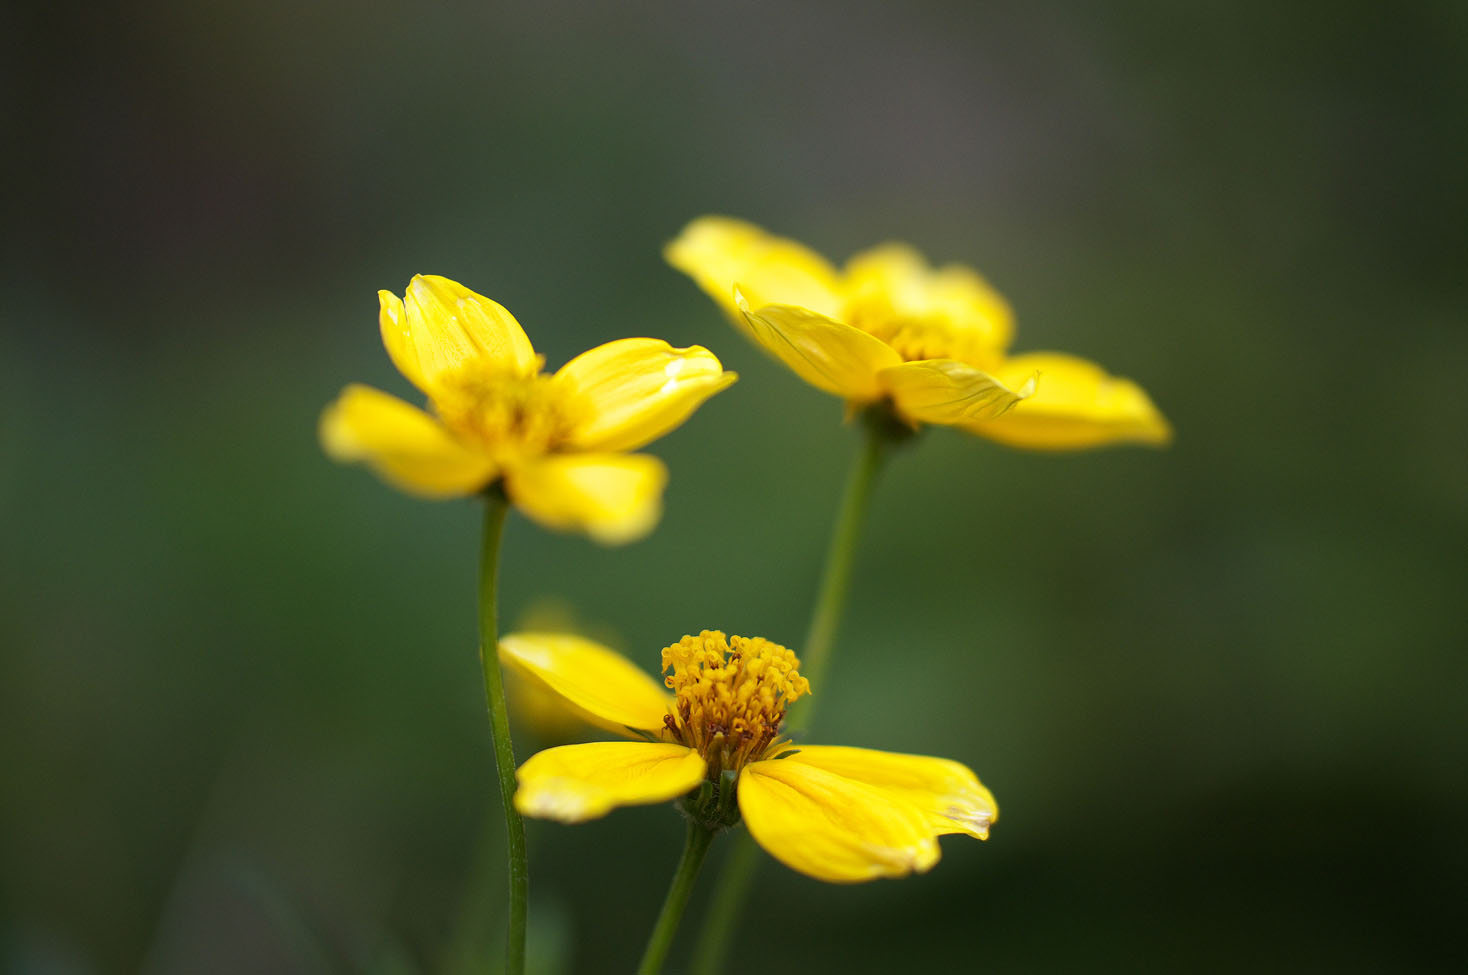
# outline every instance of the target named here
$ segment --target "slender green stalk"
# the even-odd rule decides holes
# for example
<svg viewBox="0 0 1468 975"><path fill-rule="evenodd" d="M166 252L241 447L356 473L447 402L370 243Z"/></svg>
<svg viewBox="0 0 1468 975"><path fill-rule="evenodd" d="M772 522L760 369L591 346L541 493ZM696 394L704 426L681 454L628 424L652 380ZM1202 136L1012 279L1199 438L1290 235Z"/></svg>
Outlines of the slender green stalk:
<svg viewBox="0 0 1468 975"><path fill-rule="evenodd" d="M659 916L651 934L641 962L636 975L659 975L675 936L698 874L715 832L693 817L689 817L685 846Z"/></svg>
<svg viewBox="0 0 1468 975"><path fill-rule="evenodd" d="M869 416L863 428L864 440L846 484L824 564L820 586L805 642L798 650L801 661L800 670L816 691L822 690L849 587L856 549L869 506L874 481L894 440L892 428ZM758 863L758 850L746 831L738 836L720 875L715 894L696 943L691 971L696 975L718 975L725 965L729 944L752 885ZM810 729L816 692L793 705L785 727L793 734Z"/></svg>
<svg viewBox="0 0 1468 975"><path fill-rule="evenodd" d="M528 865L523 821L512 803L516 787L515 760L510 733L502 674L498 658L498 635L497 606L499 555L508 502L501 492L493 489L487 493L481 561L480 624L480 656L494 752L506 825L509 884L509 916L505 972L509 975L522 975L525 965L525 948L528 899Z"/></svg>
<svg viewBox="0 0 1468 975"><path fill-rule="evenodd" d="M867 512L875 479L890 445L875 422L864 425L864 438L855 463L848 477L824 563L820 587L804 643L799 649L800 671L815 690L822 689L849 588L855 553ZM810 728L816 694L812 694L793 706L786 724L787 733L799 733Z"/></svg>
<svg viewBox="0 0 1468 975"><path fill-rule="evenodd" d="M696 942L690 971L696 975L717 975L723 969L732 937L745 901L749 894L759 860L759 849L745 830L736 836L719 874L719 880Z"/></svg>

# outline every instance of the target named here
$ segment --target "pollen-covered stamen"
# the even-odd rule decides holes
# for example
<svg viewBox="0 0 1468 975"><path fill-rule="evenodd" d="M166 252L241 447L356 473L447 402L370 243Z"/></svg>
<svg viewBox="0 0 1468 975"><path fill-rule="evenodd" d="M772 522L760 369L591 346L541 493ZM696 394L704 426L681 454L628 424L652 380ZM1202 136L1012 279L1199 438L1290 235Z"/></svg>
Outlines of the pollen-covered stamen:
<svg viewBox="0 0 1468 975"><path fill-rule="evenodd" d="M771 748L783 745L777 736L788 705L810 691L809 682L798 673L799 660L791 650L761 638L729 637L719 631L703 631L697 636L687 636L661 652L665 683L675 694L671 713L664 719L670 738L697 750L708 762L711 778L726 770L737 771L749 762L762 758Z"/></svg>
<svg viewBox="0 0 1468 975"><path fill-rule="evenodd" d="M459 377L451 377L442 385L451 392L436 399L434 405L442 421L463 439L474 443L500 461L550 452L567 439L580 416L580 405L572 393L549 374L524 375L512 373L486 374L469 372Z"/></svg>

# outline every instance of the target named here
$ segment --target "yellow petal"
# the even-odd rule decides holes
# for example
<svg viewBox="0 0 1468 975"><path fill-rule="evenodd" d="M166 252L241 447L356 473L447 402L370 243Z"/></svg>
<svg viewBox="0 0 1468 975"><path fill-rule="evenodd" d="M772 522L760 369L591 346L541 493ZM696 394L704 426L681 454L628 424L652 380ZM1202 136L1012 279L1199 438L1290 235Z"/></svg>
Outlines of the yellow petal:
<svg viewBox="0 0 1468 975"><path fill-rule="evenodd" d="M880 398L884 390L877 376L880 371L901 364L901 358L893 349L867 333L804 308L781 304L765 305L752 311L741 294L736 296L750 330L757 341L804 380L817 388L852 401L870 401Z"/></svg>
<svg viewBox="0 0 1468 975"><path fill-rule="evenodd" d="M391 360L399 371L424 393L431 394L432 389L424 376L404 305L401 299L390 291L380 290L378 294L380 306L379 321L382 340Z"/></svg>
<svg viewBox="0 0 1468 975"><path fill-rule="evenodd" d="M662 730L672 699L662 684L618 653L590 639L567 633L522 632L503 635L499 641L499 658L505 663L558 695L563 705L593 724L624 735L628 729L654 731Z"/></svg>
<svg viewBox="0 0 1468 975"><path fill-rule="evenodd" d="M516 670L507 668L504 672L504 687L512 730L518 742L524 733L541 748L584 739L588 724L586 718L567 706L563 698Z"/></svg>
<svg viewBox="0 0 1468 975"><path fill-rule="evenodd" d="M1018 389L1012 389L993 376L956 360L934 359L906 363L882 371L878 377L890 394L899 412L911 420L924 423L949 425L999 416L1033 393L1035 383L1032 376Z"/></svg>
<svg viewBox="0 0 1468 975"><path fill-rule="evenodd" d="M515 806L523 815L575 824L599 817L618 806L654 803L674 799L696 788L704 779L707 764L696 751L679 744L643 742L601 742L561 746L540 752L521 765L517 771L519 786L514 797Z"/></svg>
<svg viewBox="0 0 1468 975"><path fill-rule="evenodd" d="M365 462L383 478L404 491L428 497L443 497L470 494L486 486L497 473L492 460L459 444L434 418L404 401L366 386L351 385L322 413L318 436L327 455L340 462Z"/></svg>
<svg viewBox="0 0 1468 975"><path fill-rule="evenodd" d="M444 376L462 372L467 368L484 374L505 373L524 375L534 373L540 365L530 341L516 319L503 306L447 278L434 275L418 275L411 280L404 300L405 327L384 325L384 342L396 366L433 397Z"/></svg>
<svg viewBox="0 0 1468 975"><path fill-rule="evenodd" d="M836 271L824 258L793 240L772 235L752 224L728 217L706 216L693 221L663 250L666 261L687 274L720 305L740 329L745 325L733 295L737 285L753 307L774 303L794 305L831 316L838 313L840 303Z"/></svg>
<svg viewBox="0 0 1468 975"><path fill-rule="evenodd" d="M571 444L579 449L618 451L636 449L680 426L706 399L737 381L736 374L724 371L718 359L704 347L673 348L667 342L646 338L628 338L607 343L575 357L556 373L556 380L571 389L583 402L587 418L572 435Z"/></svg>
<svg viewBox="0 0 1468 975"><path fill-rule="evenodd" d="M783 760L757 762L743 768L737 785L740 811L752 837L777 859L793 869L826 882L850 883L927 871L941 855L927 814L921 809L898 798L891 793L810 765Z"/></svg>
<svg viewBox="0 0 1468 975"><path fill-rule="evenodd" d="M1171 440L1171 428L1144 391L1131 380L1110 376L1102 368L1086 360L1058 353L1038 353L1012 357L998 371L1000 378L1010 382L1038 373L1036 394L1000 418L964 424L965 429L1015 447L1043 450L1081 449L1127 442L1163 446Z"/></svg>
<svg viewBox="0 0 1468 975"><path fill-rule="evenodd" d="M990 826L998 817L998 808L992 795L966 765L948 759L840 746L800 746L798 751L781 761L810 765L882 790L921 808L929 815L931 827L939 834L963 833L987 840Z"/></svg>
<svg viewBox="0 0 1468 975"><path fill-rule="evenodd" d="M551 455L532 460L506 473L505 484L510 498L528 517L553 530L583 532L602 544L614 545L633 541L649 533L660 518L662 494L668 471L659 459L646 455L600 453Z"/></svg>
<svg viewBox="0 0 1468 975"><path fill-rule="evenodd" d="M972 269L957 264L932 269L920 253L904 244L885 244L856 255L846 265L844 283L847 309L855 314L934 323L957 335L964 344L976 344L998 353L1008 346L1013 334L1013 313L1007 301Z"/></svg>

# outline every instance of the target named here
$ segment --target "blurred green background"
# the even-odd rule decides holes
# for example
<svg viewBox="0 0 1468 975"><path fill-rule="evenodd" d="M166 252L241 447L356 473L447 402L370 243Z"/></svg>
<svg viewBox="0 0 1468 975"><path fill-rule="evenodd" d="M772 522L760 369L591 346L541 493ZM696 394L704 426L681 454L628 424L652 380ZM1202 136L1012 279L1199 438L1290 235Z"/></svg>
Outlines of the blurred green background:
<svg viewBox="0 0 1468 975"><path fill-rule="evenodd" d="M1178 429L1172 449L1032 456L939 429L893 463L880 484L822 717L824 740L958 757L995 789L1005 814L987 845L951 838L932 874L852 888L827 887L767 862L735 956L737 971L1406 970L1461 964L1468 794L1465 437L1468 7L1461 3L648 3L168 3L20 8L5 14L5 327L0 353L1 969L20 972L467 972L500 931L499 819L475 651L476 504L417 502L323 458L314 439L318 411L350 380L408 393L377 342L375 294L423 270L455 277L514 310L552 366L602 340L643 334L712 347L744 379L653 449L673 468L664 524L647 542L614 551L510 521L503 592L508 621L558 598L651 668L661 645L706 626L799 642L836 497L857 440L838 406L744 344L694 286L660 262L660 246L694 215L730 212L841 258L891 237L981 269L1019 310L1018 349L1068 349L1142 381ZM545 971L631 970L682 843L671 809L650 806L577 828L532 823L533 955Z"/></svg>

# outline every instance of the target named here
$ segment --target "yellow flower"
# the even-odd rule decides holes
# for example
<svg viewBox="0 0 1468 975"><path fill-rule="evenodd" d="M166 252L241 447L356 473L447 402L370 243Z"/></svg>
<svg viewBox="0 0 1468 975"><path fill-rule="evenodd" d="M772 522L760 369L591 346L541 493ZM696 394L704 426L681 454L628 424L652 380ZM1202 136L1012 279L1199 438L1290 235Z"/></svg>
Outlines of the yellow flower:
<svg viewBox="0 0 1468 975"><path fill-rule="evenodd" d="M649 337L613 341L580 354L552 375L540 372L543 364L517 320L503 306L444 277L419 275L411 279L404 300L387 291L379 291L381 337L396 368L429 399L431 414L367 386L350 385L322 415L319 434L325 451L337 461L363 461L396 487L427 498L470 495L498 482L520 511L550 529L581 531L608 545L633 540L649 532L658 519L667 470L656 457L627 453L678 427L701 403L736 380L707 349L697 346L679 349Z"/></svg>
<svg viewBox="0 0 1468 975"><path fill-rule="evenodd" d="M539 752L519 767L515 805L524 815L575 823L600 817L616 806L670 801L708 784L727 795L727 783L734 782L739 812L755 841L791 868L824 881L849 883L926 871L939 860L938 836L959 833L985 839L999 812L991 794L965 765L950 760L848 747L794 745L779 734L786 707L811 690L792 651L765 640L705 631L662 650L666 690L625 658L591 641L567 634L518 633L500 639L500 660L559 695L570 709L597 725L640 740L567 745Z"/></svg>
<svg viewBox="0 0 1468 975"><path fill-rule="evenodd" d="M666 260L687 274L724 309L736 326L811 385L855 404L887 403L906 423L951 425L1016 447L1057 450L1084 448L1119 442L1164 444L1171 438L1170 426L1140 387L1083 359L1059 353L1006 354L1014 330L1007 302L974 271L956 264L935 269L907 245L888 244L858 254L840 271L805 246L727 216L695 219L665 250Z"/></svg>

